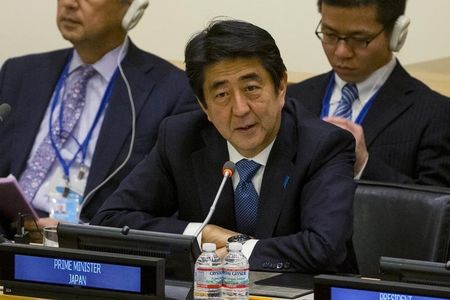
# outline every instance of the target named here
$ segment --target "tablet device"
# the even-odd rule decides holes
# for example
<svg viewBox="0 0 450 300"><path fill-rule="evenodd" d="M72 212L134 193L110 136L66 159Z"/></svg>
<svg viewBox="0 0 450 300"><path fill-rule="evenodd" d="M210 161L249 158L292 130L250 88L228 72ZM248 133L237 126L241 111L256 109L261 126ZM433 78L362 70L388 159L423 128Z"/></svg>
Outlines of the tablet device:
<svg viewBox="0 0 450 300"><path fill-rule="evenodd" d="M7 177L0 178L0 214L10 222L16 221L20 212L23 215L31 215L37 220L39 218L36 212L31 205L26 199L22 192L20 187L16 179L12 174Z"/></svg>

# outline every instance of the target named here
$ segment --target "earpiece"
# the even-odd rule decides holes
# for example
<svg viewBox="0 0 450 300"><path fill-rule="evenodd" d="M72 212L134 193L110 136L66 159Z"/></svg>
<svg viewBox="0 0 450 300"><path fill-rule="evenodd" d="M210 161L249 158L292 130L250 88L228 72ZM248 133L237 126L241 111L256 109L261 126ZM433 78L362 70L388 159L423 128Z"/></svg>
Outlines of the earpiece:
<svg viewBox="0 0 450 300"><path fill-rule="evenodd" d="M147 0L133 0L124 16L122 20L122 26L127 32L131 29L136 26L143 14L149 3L149 1Z"/></svg>
<svg viewBox="0 0 450 300"><path fill-rule="evenodd" d="M408 31L408 27L410 23L410 19L404 15L400 15L397 19L393 28L390 41L390 49L393 51L397 52L401 49L404 44L405 43Z"/></svg>

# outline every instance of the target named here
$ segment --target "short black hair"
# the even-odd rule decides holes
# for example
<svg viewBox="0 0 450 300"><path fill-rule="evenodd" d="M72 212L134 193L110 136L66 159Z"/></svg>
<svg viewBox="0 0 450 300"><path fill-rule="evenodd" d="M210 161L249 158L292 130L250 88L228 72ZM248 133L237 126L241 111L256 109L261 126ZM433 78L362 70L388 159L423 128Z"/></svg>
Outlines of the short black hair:
<svg viewBox="0 0 450 300"><path fill-rule="evenodd" d="M366 6L373 5L377 7L377 21L382 24L388 33L391 33L394 26L395 22L399 16L405 14L406 4L406 0L318 0L318 8L320 13L321 11L322 4L331 6L346 7L362 7Z"/></svg>
<svg viewBox="0 0 450 300"><path fill-rule="evenodd" d="M227 59L246 58L257 58L270 75L276 90L278 89L286 71L286 68L274 39L267 31L257 26L247 22L238 20L215 20L210 23L207 28L193 36L187 44L185 51L185 55L186 73L189 79L190 84L194 92L205 108L207 107L203 92L204 76L204 69L210 65Z"/></svg>

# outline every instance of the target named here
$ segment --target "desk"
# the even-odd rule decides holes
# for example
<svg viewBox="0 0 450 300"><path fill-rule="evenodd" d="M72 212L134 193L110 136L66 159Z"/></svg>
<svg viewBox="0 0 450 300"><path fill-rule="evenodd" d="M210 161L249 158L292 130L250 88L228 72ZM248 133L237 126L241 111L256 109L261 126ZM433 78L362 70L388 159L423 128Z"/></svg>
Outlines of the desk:
<svg viewBox="0 0 450 300"><path fill-rule="evenodd" d="M287 295L292 294L298 293L299 289L283 287L271 286L264 286L255 284L255 281L266 279L276 276L280 275L280 273L253 272L251 272L251 278L250 289L256 289L260 292L265 289L272 292L275 291L279 292L280 294L287 293ZM274 297L251 295L249 300L267 300L284 299L307 300L314 300L314 294L310 292L310 294L302 296L295 298L286 298L278 297L274 298ZM46 300L41 298L35 298L19 296L7 295L3 295L3 287L0 286L0 299L17 300L37 300L39 299Z"/></svg>
<svg viewBox="0 0 450 300"><path fill-rule="evenodd" d="M28 300L32 299L37 300L40 298L32 298L20 296L6 295L3 294L3 288L4 287L0 286L0 299L17 300Z"/></svg>
<svg viewBox="0 0 450 300"><path fill-rule="evenodd" d="M313 291L313 282L312 275L289 273L281 274L283 273L255 272L250 272L250 293L256 296L252 299L292 299L309 300L313 299L312 289ZM262 296L260 298L256 297L260 295Z"/></svg>
<svg viewBox="0 0 450 300"><path fill-rule="evenodd" d="M9 295L14 294L28 295L32 297L46 297L50 298L70 294L93 299L104 296L118 297L123 290L132 299L136 292L141 291L143 295L161 295L174 299L185 299L193 287L188 277L182 281L171 278L164 279L163 269L164 265L161 259L148 257L73 249L45 247L33 245L9 244L2 243L0 247L0 264L11 267L2 268L1 277L2 282L5 286L4 292ZM313 287L313 275L290 273L273 273L250 271L250 294L278 298L303 299L299 297L312 293ZM84 272L84 285L72 280L72 273ZM82 268L80 264L98 265L97 269L103 268L101 272L93 271L86 266ZM124 281L124 272L130 272L131 277ZM172 271L180 271L180 266L176 265ZM40 276L45 273L49 276ZM119 293L113 293L115 289Z"/></svg>

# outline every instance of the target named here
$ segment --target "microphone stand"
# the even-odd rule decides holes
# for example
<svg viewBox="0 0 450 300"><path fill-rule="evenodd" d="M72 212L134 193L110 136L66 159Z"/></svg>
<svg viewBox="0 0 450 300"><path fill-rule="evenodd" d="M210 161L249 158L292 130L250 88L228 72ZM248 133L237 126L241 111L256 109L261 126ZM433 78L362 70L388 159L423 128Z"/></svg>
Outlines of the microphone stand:
<svg viewBox="0 0 450 300"><path fill-rule="evenodd" d="M213 203L210 208L209 212L207 216L201 225L196 231L193 235L197 237L204 228L207 225L211 218L215 210L216 205L220 196L227 179L232 176L232 171L230 170L224 170L224 176L222 180L221 184L213 202Z"/></svg>

